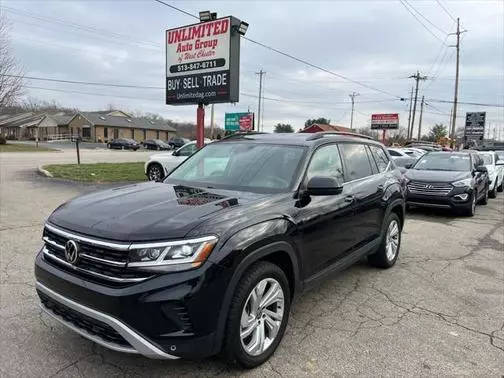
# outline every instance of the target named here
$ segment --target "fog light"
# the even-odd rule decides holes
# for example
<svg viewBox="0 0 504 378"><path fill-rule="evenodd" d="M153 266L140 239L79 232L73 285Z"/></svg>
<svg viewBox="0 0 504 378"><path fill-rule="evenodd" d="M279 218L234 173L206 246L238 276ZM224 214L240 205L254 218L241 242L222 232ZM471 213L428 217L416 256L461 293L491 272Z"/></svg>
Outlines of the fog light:
<svg viewBox="0 0 504 378"><path fill-rule="evenodd" d="M457 199L461 199L459 200L466 201L468 199L469 195L466 193L462 194L460 194L453 196Z"/></svg>

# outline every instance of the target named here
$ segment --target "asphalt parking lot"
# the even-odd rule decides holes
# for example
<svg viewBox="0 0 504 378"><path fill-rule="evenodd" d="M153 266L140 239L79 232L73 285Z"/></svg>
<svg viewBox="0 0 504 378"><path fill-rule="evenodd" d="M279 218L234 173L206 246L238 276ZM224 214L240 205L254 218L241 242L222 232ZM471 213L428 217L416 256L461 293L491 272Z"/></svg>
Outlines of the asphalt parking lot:
<svg viewBox="0 0 504 378"><path fill-rule="evenodd" d="M36 168L40 164L75 162L75 153L69 150L62 152L0 154L0 266L1 270L0 305L0 375L4 377L17 376L173 376L245 375L250 376L425 376L438 375L502 376L504 372L504 197L501 193L486 206L479 206L473 218L455 217L445 212L422 210L411 210L404 230L401 251L397 265L386 271L372 268L361 262L301 297L293 305L290 321L283 341L270 361L255 370L243 371L225 365L216 358L200 361L159 361L109 351L86 340L68 330L41 312L34 286L33 259L41 244L41 232L45 219L55 207L74 196L104 187L53 180L37 175ZM146 160L149 152L85 151L82 162L131 161Z"/></svg>

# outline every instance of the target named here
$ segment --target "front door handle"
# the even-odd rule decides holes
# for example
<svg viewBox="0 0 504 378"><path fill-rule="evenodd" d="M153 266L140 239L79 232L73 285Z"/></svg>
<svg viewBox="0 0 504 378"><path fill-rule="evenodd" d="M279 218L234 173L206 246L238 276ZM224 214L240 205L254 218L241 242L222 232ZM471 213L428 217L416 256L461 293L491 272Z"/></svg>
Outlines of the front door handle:
<svg viewBox="0 0 504 378"><path fill-rule="evenodd" d="M345 202L350 203L354 202L355 199L354 196L350 195L344 198Z"/></svg>

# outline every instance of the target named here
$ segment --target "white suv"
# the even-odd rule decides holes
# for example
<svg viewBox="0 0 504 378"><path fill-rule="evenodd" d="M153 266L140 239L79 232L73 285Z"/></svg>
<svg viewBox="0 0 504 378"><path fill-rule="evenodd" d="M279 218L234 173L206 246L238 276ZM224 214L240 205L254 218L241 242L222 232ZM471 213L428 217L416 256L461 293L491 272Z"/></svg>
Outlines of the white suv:
<svg viewBox="0 0 504 378"><path fill-rule="evenodd" d="M146 175L150 181L162 181L166 176L170 172L195 152L197 152L196 141L192 141L187 143L175 151L151 155L145 164L144 169ZM205 138L204 143L207 144L212 142L211 140Z"/></svg>
<svg viewBox="0 0 504 378"><path fill-rule="evenodd" d="M489 198L495 198L498 192L503 192L504 168L504 160L499 160L499 156L493 151L486 151L484 152L479 152L479 154L483 160L484 164L487 168L489 177Z"/></svg>

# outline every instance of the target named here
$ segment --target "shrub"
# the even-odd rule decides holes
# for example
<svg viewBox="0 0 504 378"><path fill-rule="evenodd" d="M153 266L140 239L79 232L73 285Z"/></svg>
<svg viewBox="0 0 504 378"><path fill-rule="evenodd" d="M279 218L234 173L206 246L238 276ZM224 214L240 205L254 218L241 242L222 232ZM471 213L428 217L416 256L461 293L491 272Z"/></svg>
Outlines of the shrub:
<svg viewBox="0 0 504 378"><path fill-rule="evenodd" d="M5 137L6 136L0 135L0 145L5 145L7 141Z"/></svg>

